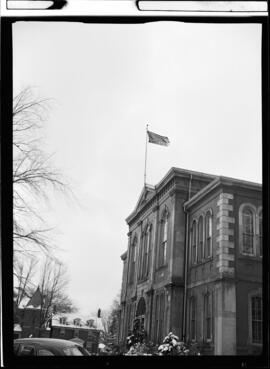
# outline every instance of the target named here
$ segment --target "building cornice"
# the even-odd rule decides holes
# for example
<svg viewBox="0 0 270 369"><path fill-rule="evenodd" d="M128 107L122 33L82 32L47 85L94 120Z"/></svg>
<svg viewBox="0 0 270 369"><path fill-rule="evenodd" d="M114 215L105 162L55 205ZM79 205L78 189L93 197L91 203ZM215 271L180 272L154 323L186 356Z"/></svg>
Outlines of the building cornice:
<svg viewBox="0 0 270 369"><path fill-rule="evenodd" d="M163 178L156 186L152 186L155 192L151 198L140 208L133 211L126 219L127 224L130 225L139 220L140 217L148 210L152 207L154 208L159 205L159 201L164 197L162 196L169 194L173 195L177 191L183 191L188 189L182 186L178 186L176 183L176 178L179 177L189 179L192 174L192 179L199 180L205 179L208 180L216 177L213 175L197 172L190 171L178 168L172 167ZM141 198L142 192L140 196Z"/></svg>
<svg viewBox="0 0 270 369"><path fill-rule="evenodd" d="M194 205L198 201L202 199L216 189L221 187L222 186L227 186L236 187L241 186L241 188L249 189L257 191L261 191L262 189L262 185L257 183L246 181L231 178L227 177L219 176L198 192L189 200L184 203L185 210L186 209L188 209Z"/></svg>

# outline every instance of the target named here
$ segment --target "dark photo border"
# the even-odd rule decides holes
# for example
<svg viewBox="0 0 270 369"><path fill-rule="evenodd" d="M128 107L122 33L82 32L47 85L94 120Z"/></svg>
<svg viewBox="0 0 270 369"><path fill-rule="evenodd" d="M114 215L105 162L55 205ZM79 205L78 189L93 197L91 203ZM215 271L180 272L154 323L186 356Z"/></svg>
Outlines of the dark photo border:
<svg viewBox="0 0 270 369"><path fill-rule="evenodd" d="M2 247L2 335L3 359L4 367L23 368L87 368L91 367L106 368L123 365L129 368L141 365L165 366L170 365L215 368L229 368L233 367L240 368L269 368L269 362L269 247L270 243L269 236L269 153L269 31L269 22L268 17L218 17L214 16L208 17L184 17L166 16L144 17L87 16L79 17L53 16L34 17L2 17L1 28L2 61L1 65L2 87L1 136L2 140L1 145L2 190L1 194L2 202L2 225L1 229ZM166 21L201 23L258 23L262 25L262 133L263 177L263 227L264 231L263 244L263 314L264 320L263 343L263 351L261 356L189 356L153 357L109 356L73 357L35 357L31 358L23 357L17 357L13 355L13 283L12 279L13 247L12 233L13 221L12 198L13 194L12 185L12 99L13 95L12 38L12 25L19 21L34 22L65 22L138 24L149 22Z"/></svg>

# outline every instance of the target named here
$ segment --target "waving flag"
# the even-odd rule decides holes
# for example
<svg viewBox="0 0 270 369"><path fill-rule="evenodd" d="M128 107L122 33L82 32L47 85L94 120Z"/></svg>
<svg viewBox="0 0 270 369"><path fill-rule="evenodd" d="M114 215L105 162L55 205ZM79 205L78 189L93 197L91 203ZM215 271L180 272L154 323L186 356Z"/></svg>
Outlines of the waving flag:
<svg viewBox="0 0 270 369"><path fill-rule="evenodd" d="M150 144L151 143L157 144L159 145L168 146L170 142L168 138L169 137L162 136L150 131L147 131Z"/></svg>

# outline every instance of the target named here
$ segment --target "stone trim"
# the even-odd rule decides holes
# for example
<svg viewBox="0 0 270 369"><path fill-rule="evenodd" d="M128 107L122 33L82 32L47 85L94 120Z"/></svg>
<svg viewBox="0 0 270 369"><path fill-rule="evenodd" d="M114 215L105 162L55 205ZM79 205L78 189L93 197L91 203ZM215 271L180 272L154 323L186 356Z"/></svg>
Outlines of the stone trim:
<svg viewBox="0 0 270 369"><path fill-rule="evenodd" d="M235 219L233 215L233 203L234 195L229 193L224 193L224 192L219 195L217 203L218 210L217 215L217 235L216 239L217 245L216 253L217 257L216 262L216 266L220 274L224 273L228 275L235 276L235 256L233 251L235 247L234 236L234 230L233 226L235 223Z"/></svg>

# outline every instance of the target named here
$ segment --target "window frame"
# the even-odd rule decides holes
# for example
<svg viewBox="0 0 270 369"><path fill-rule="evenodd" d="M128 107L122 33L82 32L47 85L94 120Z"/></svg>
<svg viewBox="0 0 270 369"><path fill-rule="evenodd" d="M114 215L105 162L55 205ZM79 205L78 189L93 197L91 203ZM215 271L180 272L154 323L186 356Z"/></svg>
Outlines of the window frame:
<svg viewBox="0 0 270 369"><path fill-rule="evenodd" d="M135 280L136 264L136 253L137 249L138 241L137 235L135 235L130 247L129 269L128 278L128 283L129 285L133 284Z"/></svg>
<svg viewBox="0 0 270 369"><path fill-rule="evenodd" d="M193 219L191 225L191 229L190 246L190 264L193 265L197 263L197 220L195 219ZM195 237L194 235L195 233ZM195 244L194 242L195 240Z"/></svg>
<svg viewBox="0 0 270 369"><path fill-rule="evenodd" d="M261 258L262 256L261 252L263 248L262 240L262 236L260 236L260 218L262 220L262 206L257 207L250 203L242 203L239 209L239 221L238 225L239 229L239 252L242 256L247 257L253 257ZM252 253L244 252L244 218L243 214L247 208L252 214L252 226L253 230L252 245ZM261 246L261 251L260 249Z"/></svg>
<svg viewBox="0 0 270 369"><path fill-rule="evenodd" d="M209 291L207 291L203 296L203 338L204 342L208 343L213 342L213 315L214 317L213 310L213 293ZM209 335L207 334L210 333Z"/></svg>
<svg viewBox="0 0 270 369"><path fill-rule="evenodd" d="M158 259L158 263L157 267L159 268L164 266L167 264L169 236L169 213L167 209L167 207L164 212L160 221L160 235L159 242Z"/></svg>
<svg viewBox="0 0 270 369"><path fill-rule="evenodd" d="M190 296L189 301L189 337L191 342L196 342L197 332L197 315L196 304L196 300L195 296ZM193 334L194 332L194 336Z"/></svg>
<svg viewBox="0 0 270 369"><path fill-rule="evenodd" d="M213 214L212 209L208 209L205 215L205 241L204 254L204 258L207 259L211 258L213 254ZM208 247L208 239L209 241L209 252L207 255ZM208 230L208 223L209 225L209 233ZM208 222L209 219L209 224Z"/></svg>
<svg viewBox="0 0 270 369"><path fill-rule="evenodd" d="M259 207L258 212L258 222L257 220L258 229L257 227L258 237L257 246L258 250L258 254L261 258L263 255L263 212L262 207Z"/></svg>
<svg viewBox="0 0 270 369"><path fill-rule="evenodd" d="M156 293L155 298L155 308L154 323L155 321L154 328L154 342L160 344L162 343L165 329L164 330L165 324L165 315L166 303L165 299L166 295L165 296L165 291L161 290Z"/></svg>
<svg viewBox="0 0 270 369"><path fill-rule="evenodd" d="M141 261L140 280L146 279L149 274L149 260L150 250L152 239L152 224L148 223L146 227L144 233L142 243L142 250Z"/></svg>
<svg viewBox="0 0 270 369"><path fill-rule="evenodd" d="M263 343L263 307L262 294L262 290L260 287L259 289L250 291L248 295L248 343L253 346L262 347ZM262 315L261 324L261 342L254 342L253 339L253 326L252 321L253 323L252 316L252 299L254 298L258 298L258 296L261 300L261 317Z"/></svg>
<svg viewBox="0 0 270 369"><path fill-rule="evenodd" d="M18 352L18 356L37 356L37 349L35 344L27 343L20 343L20 346L18 351L16 352ZM28 346L32 348L33 350L33 355L22 355L22 353L24 349L24 347L25 347Z"/></svg>
<svg viewBox="0 0 270 369"><path fill-rule="evenodd" d="M199 216L198 221L198 228L197 233L198 231L198 235L197 256L197 261L198 263L203 261L204 257L204 216L203 214Z"/></svg>
<svg viewBox="0 0 270 369"><path fill-rule="evenodd" d="M253 211L248 207L244 207L242 214L242 250L243 254L250 255L255 255L254 240L255 233L254 220L255 215ZM250 240L251 242L251 247L249 244ZM252 230L248 231L248 229L249 228ZM249 240L248 242L246 241Z"/></svg>

